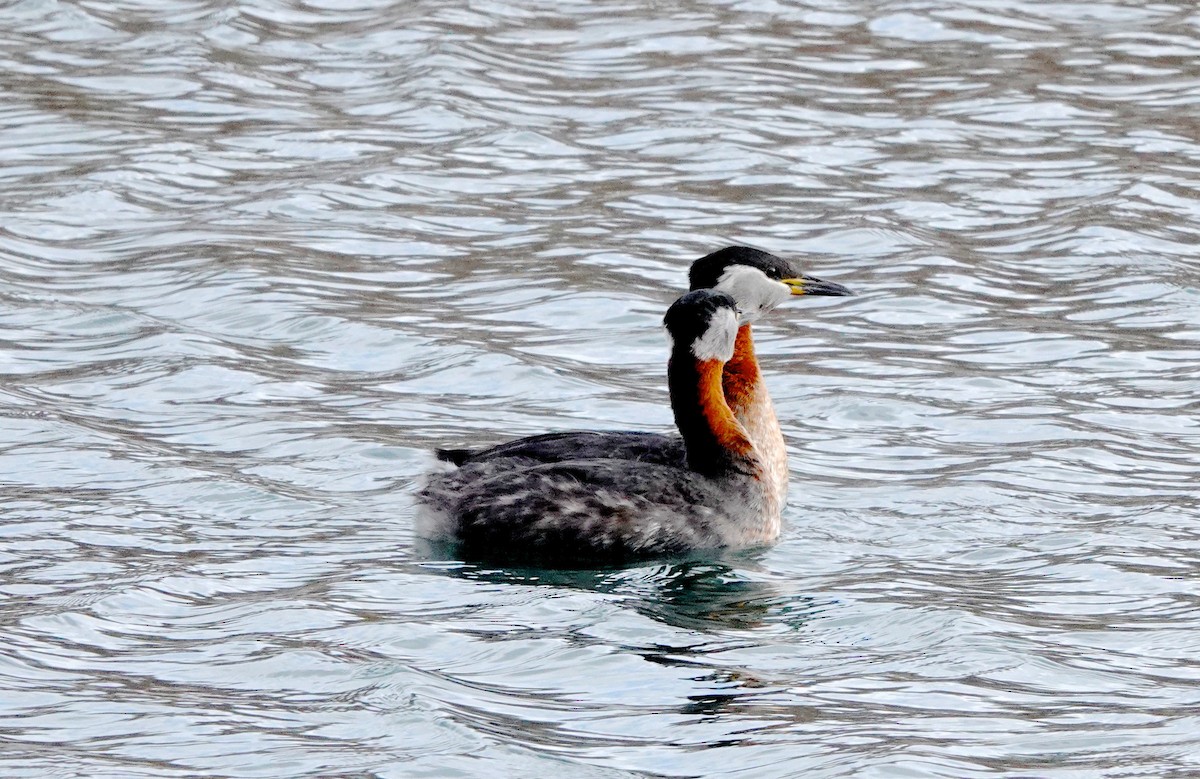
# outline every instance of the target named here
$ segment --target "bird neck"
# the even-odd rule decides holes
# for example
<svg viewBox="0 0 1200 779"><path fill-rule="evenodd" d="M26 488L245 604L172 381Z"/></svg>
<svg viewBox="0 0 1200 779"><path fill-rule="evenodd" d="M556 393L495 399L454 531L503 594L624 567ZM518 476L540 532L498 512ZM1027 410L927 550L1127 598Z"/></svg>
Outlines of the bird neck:
<svg viewBox="0 0 1200 779"><path fill-rule="evenodd" d="M775 505L781 510L787 501L789 474L787 447L776 413L756 358L751 326L747 323L738 329L733 356L725 365L723 375L723 387L728 404L745 429L763 466L766 479L773 485Z"/></svg>
<svg viewBox="0 0 1200 779"><path fill-rule="evenodd" d="M718 360L697 360L686 347L672 354L668 369L668 381L672 406L677 426L684 440L689 469L708 476L717 476L733 472L751 473L757 470L757 460L754 448L742 424L738 421L726 400L722 382L723 363Z"/></svg>
<svg viewBox="0 0 1200 779"><path fill-rule="evenodd" d="M738 329L732 358L725 364L722 381L726 400L736 415L741 419L745 410L754 404L760 392L761 380L761 373L756 357L750 324L744 324Z"/></svg>

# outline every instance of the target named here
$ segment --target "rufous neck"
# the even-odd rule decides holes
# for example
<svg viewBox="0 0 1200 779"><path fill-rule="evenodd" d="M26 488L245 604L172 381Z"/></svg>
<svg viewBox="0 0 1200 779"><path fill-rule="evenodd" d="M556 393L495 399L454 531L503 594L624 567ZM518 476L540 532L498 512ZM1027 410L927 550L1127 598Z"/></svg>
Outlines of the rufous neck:
<svg viewBox="0 0 1200 779"><path fill-rule="evenodd" d="M717 476L732 472L751 472L755 462L755 451L743 425L738 421L726 400L722 380L722 371L725 364L718 360L697 360L686 347L673 352L668 369L668 379L672 407L677 425L684 440L689 468L704 475Z"/></svg>
<svg viewBox="0 0 1200 779"><path fill-rule="evenodd" d="M761 373L755 352L751 326L748 322L738 329L732 358L725 364L722 381L727 402L736 415L740 415L755 402L761 383Z"/></svg>

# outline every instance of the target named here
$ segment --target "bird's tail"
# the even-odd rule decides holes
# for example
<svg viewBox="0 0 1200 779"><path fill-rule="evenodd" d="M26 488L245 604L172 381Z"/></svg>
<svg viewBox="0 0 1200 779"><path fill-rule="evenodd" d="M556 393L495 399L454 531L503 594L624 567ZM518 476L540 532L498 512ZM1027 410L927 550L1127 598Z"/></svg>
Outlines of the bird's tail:
<svg viewBox="0 0 1200 779"><path fill-rule="evenodd" d="M473 450L467 449L444 449L440 448L435 450L435 454L438 460L451 463L456 466L460 466L473 455Z"/></svg>

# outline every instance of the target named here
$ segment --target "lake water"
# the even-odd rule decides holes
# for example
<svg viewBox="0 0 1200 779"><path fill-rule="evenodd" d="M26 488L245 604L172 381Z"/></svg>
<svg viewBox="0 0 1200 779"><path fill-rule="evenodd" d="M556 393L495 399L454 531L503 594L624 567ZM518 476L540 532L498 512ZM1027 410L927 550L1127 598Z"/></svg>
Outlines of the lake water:
<svg viewBox="0 0 1200 779"><path fill-rule="evenodd" d="M1053 777L1192 777L1200 774L1200 16L1193 2L724 1L667 3L177 0L142 2L19 0L0 9L0 681L0 775L7 777ZM791 450L792 490L782 542L770 550L582 573L480 567L426 556L412 538L414 483L431 464L430 448L571 428L669 429L661 316L695 257L735 242L797 258L810 273L853 287L856 298L790 301L758 330L761 356Z"/></svg>

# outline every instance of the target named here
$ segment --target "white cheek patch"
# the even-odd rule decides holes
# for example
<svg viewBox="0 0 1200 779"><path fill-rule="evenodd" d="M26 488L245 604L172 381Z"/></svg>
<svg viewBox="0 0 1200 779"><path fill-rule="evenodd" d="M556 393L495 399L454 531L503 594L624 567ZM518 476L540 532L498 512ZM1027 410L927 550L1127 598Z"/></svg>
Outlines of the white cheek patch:
<svg viewBox="0 0 1200 779"><path fill-rule="evenodd" d="M743 322L753 322L762 315L772 310L791 295L791 290L781 282L770 279L761 270L743 265L732 265L727 268L720 278L715 288L732 296L743 313Z"/></svg>
<svg viewBox="0 0 1200 779"><path fill-rule="evenodd" d="M735 312L728 308L721 308L714 313L705 332L692 344L692 352L697 360L717 360L723 362L728 362L733 354L738 324Z"/></svg>

